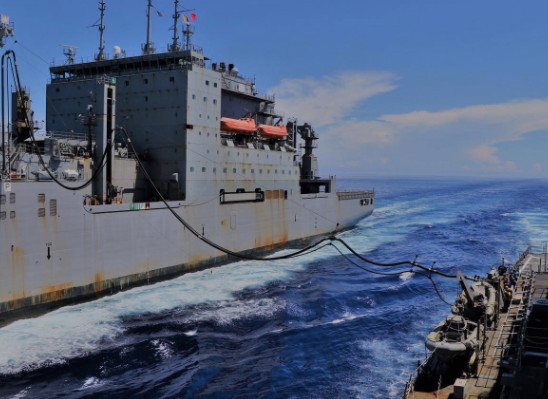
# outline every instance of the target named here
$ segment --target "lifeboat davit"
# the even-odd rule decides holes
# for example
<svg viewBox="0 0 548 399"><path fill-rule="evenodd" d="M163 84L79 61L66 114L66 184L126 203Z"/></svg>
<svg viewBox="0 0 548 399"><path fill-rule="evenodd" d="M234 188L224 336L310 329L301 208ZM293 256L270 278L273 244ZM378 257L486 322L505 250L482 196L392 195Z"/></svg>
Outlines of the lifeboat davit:
<svg viewBox="0 0 548 399"><path fill-rule="evenodd" d="M257 128L254 119L249 118L233 119L225 117L222 117L220 122L221 128L220 126L221 131L249 134L256 132Z"/></svg>
<svg viewBox="0 0 548 399"><path fill-rule="evenodd" d="M287 129L288 128L284 125L271 125L259 124L259 132L260 136L267 138L279 138L277 139L283 138L288 136Z"/></svg>

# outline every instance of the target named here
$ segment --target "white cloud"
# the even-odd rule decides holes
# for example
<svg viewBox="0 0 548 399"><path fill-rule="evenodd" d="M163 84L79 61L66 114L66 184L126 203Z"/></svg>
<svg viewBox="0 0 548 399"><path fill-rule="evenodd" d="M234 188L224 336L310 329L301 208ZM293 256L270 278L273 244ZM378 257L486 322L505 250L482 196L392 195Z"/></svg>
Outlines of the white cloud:
<svg viewBox="0 0 548 399"><path fill-rule="evenodd" d="M302 121L311 122L317 128L339 122L349 115L359 103L375 95L388 92L397 88L395 84L396 76L386 72L344 72L334 76L326 76L318 78L299 78L283 79L279 85L270 89L269 93L275 94L277 99L277 108L288 115L297 117Z"/></svg>
<svg viewBox="0 0 548 399"><path fill-rule="evenodd" d="M469 153L472 158L482 163L500 164L501 160L495 155L498 151L497 148L485 145L480 145L470 149Z"/></svg>
<svg viewBox="0 0 548 399"><path fill-rule="evenodd" d="M358 107L364 107L363 102L373 96L395 90L397 77L393 74L385 72L345 72L337 75L318 78L285 79L276 87L269 90L277 95L277 108L282 111L298 117L300 121L309 121L322 136L322 148L327 147L324 158L338 158L337 167L348 168L356 160L376 167L398 169L405 171L420 168L428 172L437 172L440 166L449 173L451 166L454 171L479 171L499 173L516 173L518 169L515 160L501 159L498 144L521 140L524 134L548 128L548 99L525 99L495 104L480 104L434 111L420 110L404 113L386 113L371 119L361 119L354 116ZM539 173L542 167L534 166Z"/></svg>

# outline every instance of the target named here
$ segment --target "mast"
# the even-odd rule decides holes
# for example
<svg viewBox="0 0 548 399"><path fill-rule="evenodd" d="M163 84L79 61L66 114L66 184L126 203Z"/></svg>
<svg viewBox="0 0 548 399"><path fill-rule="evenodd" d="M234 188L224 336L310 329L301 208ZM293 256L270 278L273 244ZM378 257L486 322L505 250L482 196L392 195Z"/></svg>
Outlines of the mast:
<svg viewBox="0 0 548 399"><path fill-rule="evenodd" d="M100 41L99 52L96 57L97 62L98 61L104 60L106 59L106 55L104 53L104 32L105 28L104 21L104 14L106 7L106 3L104 0L100 0L99 3L99 9L101 13L100 16L100 24L98 28L99 28L100 34Z"/></svg>
<svg viewBox="0 0 548 399"><path fill-rule="evenodd" d="M194 33L194 30L189 23L185 23L186 27L184 28L183 29L183 33L185 37L185 44L184 49L187 50L191 50L192 44L191 39L191 35L195 34Z"/></svg>
<svg viewBox="0 0 548 399"><path fill-rule="evenodd" d="M152 0L148 0L147 13L147 43L142 46L143 54L153 54L155 51L154 45L151 40L151 13L153 5L152 4Z"/></svg>
<svg viewBox="0 0 548 399"><path fill-rule="evenodd" d="M178 20L180 16L180 14L178 8L179 4L179 0L174 0L174 12L173 17L174 21L173 30L173 41L171 45L169 47L169 51L174 52L178 52L181 48L181 47L178 41L179 40L178 29Z"/></svg>

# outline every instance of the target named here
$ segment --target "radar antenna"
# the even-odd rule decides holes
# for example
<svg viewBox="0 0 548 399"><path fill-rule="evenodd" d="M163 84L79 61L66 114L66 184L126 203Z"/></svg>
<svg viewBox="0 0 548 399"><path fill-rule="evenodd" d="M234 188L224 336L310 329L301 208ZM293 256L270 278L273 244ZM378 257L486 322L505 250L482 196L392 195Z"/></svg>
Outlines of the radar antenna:
<svg viewBox="0 0 548 399"><path fill-rule="evenodd" d="M104 0L100 0L99 2L100 18L100 23L98 27L98 28L100 32L100 41L99 52L96 56L96 60L99 61L105 60L107 58L105 53L104 52L104 32L105 28L104 21L104 14L106 7L106 3Z"/></svg>
<svg viewBox="0 0 548 399"><path fill-rule="evenodd" d="M0 48L4 47L5 43L5 39L9 37L14 35L14 28L13 23L10 23L9 16L5 15L6 14L1 14L0 17Z"/></svg>
<svg viewBox="0 0 548 399"><path fill-rule="evenodd" d="M76 53L76 49L80 48L79 47L70 45L59 45L64 48L63 53L67 58L66 63L67 64L74 64Z"/></svg>

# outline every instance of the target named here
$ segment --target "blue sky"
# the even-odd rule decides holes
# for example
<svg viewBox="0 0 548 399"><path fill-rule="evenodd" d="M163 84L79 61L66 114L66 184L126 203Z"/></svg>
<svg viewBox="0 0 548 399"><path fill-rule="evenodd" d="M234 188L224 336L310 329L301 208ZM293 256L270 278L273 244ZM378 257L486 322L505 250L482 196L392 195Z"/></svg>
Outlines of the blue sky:
<svg viewBox="0 0 548 399"><path fill-rule="evenodd" d="M256 77L259 91L276 93L280 112L311 122L321 136L318 151L321 173L354 176L379 175L428 175L510 177L545 177L548 170L548 135L548 50L548 3L544 1L389 1L293 1L259 2L249 0L183 2L183 6L194 9L197 14L195 44L203 47L206 55L214 60L235 63L243 76ZM63 61L61 44L79 45L78 56L87 57L97 52L98 36L96 28L87 28L98 19L97 2L93 0L18 0L0 2L0 12L8 14L15 23L17 43L9 42L17 52L23 81L31 90L37 117L42 118L45 112L45 87L48 77L48 64L55 58L58 63ZM106 33L107 52L116 44L125 49L128 55L137 55L145 38L145 0L107 0ZM153 18L153 39L158 49L165 49L170 40L172 4L171 0L155 0L154 4L165 16Z"/></svg>

